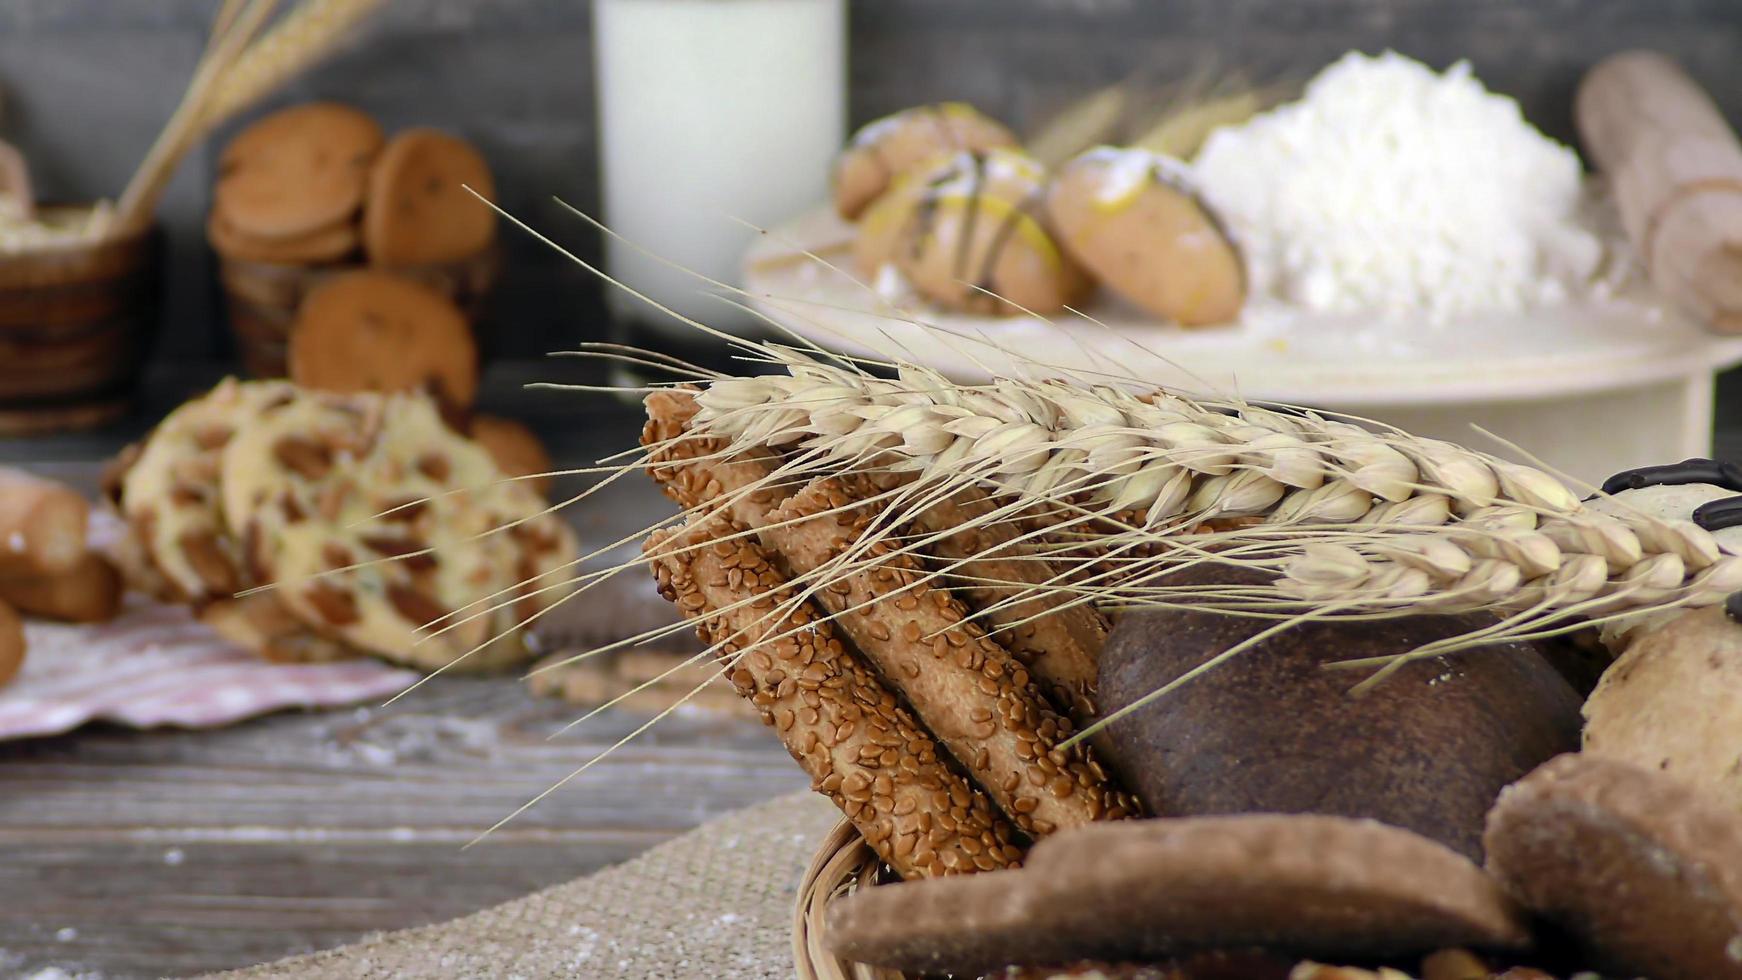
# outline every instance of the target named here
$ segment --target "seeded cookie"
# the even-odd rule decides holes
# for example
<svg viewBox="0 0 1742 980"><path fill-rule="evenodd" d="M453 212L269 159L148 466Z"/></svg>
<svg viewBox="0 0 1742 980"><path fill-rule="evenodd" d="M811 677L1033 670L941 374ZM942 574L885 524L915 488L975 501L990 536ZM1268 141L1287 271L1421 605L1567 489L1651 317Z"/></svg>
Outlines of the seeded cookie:
<svg viewBox="0 0 1742 980"><path fill-rule="evenodd" d="M856 220L869 204L884 193L900 175L936 157L957 152L1017 146L1019 142L1008 129L967 104L954 102L912 108L871 122L856 132L836 161L831 179L837 213L849 220Z"/></svg>
<svg viewBox="0 0 1742 980"><path fill-rule="evenodd" d="M466 317L447 297L423 284L384 272L360 270L334 276L309 294L300 307L290 333L288 367L291 379L301 387L344 393L364 391L387 392L430 389L448 405L464 411L475 399L479 373L477 348Z"/></svg>
<svg viewBox="0 0 1742 980"><path fill-rule="evenodd" d="M1311 815L1247 815L1102 823L1062 832L1037 843L1022 869L865 888L834 904L825 940L832 951L852 960L900 969L968 974L1013 963L1059 963L1081 959L1146 960L1196 951L1255 947L1294 955L1343 957L1404 955L1451 946L1520 947L1529 937L1513 905L1476 865L1450 849L1401 829L1373 821Z"/></svg>
<svg viewBox="0 0 1742 980"><path fill-rule="evenodd" d="M222 473L225 514L242 533L245 556L254 575L277 583L286 606L303 621L356 647L424 669L442 668L485 643L489 645L455 664L458 669L483 669L519 661L526 654L516 628L558 595L531 596L523 583L553 584L576 552L571 531L529 487L506 480L484 449L447 428L434 401L423 395L311 394L267 411L240 430L224 451Z"/></svg>
<svg viewBox="0 0 1742 980"><path fill-rule="evenodd" d="M1735 980L1742 977L1742 815L1672 778L1620 762L1576 753L1555 758L1503 792L1490 814L1485 839L1488 868L1527 908L1567 929L1605 973L1668 980Z"/></svg>
<svg viewBox="0 0 1742 980"><path fill-rule="evenodd" d="M355 108L332 102L313 102L276 112L247 127L228 144L220 157L213 206L238 232L261 239L294 239L338 223L357 211L362 203L370 168L383 144L385 134L374 120Z"/></svg>
<svg viewBox="0 0 1742 980"><path fill-rule="evenodd" d="M469 142L434 129L416 128L399 133L390 141L370 175L368 202L364 210L363 235L365 248L373 263L389 266L417 265L450 262L474 255L492 242L495 228L495 213L472 193L495 200L493 178L486 162Z"/></svg>
<svg viewBox="0 0 1742 980"><path fill-rule="evenodd" d="M347 219L296 237L277 239L266 239L247 236L234 227L220 212L214 210L207 220L207 237L214 250L229 259L272 264L314 264L336 261L357 250L360 240L355 224Z"/></svg>

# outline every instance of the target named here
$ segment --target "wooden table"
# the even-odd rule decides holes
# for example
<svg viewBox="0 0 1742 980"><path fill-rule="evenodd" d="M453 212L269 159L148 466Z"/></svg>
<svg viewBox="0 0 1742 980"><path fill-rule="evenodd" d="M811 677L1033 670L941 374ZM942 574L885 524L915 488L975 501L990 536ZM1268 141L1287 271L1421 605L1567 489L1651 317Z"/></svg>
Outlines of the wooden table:
<svg viewBox="0 0 1742 980"><path fill-rule="evenodd" d="M609 865L726 811L804 786L806 780L773 736L755 722L681 713L658 725L474 848L462 849L476 834L582 765L647 719L645 715L612 711L551 741L548 736L581 713L574 705L532 698L517 678L441 678L392 706L281 714L214 732L144 732L97 726L54 739L0 745L0 923L0 976L26 976L50 966L111 977L183 976L338 945L368 933L451 918ZM547 434L560 464L577 464L634 443L634 412L595 402L582 411L519 412ZM587 541L611 540L658 516L666 506L649 485L636 479L576 508L571 516ZM88 437L47 443L0 443L0 458L20 459L57 476L88 482L112 440Z"/></svg>

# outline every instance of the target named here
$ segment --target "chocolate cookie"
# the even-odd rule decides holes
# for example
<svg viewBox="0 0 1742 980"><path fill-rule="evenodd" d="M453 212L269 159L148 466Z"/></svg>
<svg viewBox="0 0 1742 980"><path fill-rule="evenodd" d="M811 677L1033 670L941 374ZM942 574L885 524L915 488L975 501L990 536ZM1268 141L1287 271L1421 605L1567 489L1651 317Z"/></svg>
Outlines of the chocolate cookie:
<svg viewBox="0 0 1742 980"><path fill-rule="evenodd" d="M262 239L294 239L339 223L357 211L363 201L369 170L384 141L383 131L375 121L357 109L333 102L315 102L289 108L262 118L238 134L226 147L219 160L214 206L226 222L245 235Z"/></svg>
<svg viewBox="0 0 1742 980"><path fill-rule="evenodd" d="M1576 754L1555 758L1504 792L1490 815L1485 838L1489 871L1526 907L1563 927L1581 942L1592 962L1607 971L1662 980L1731 980L1742 977L1742 816L1672 779L1622 763Z"/></svg>
<svg viewBox="0 0 1742 980"><path fill-rule="evenodd" d="M535 588L558 583L576 548L571 531L528 486L506 481L482 448L447 428L432 400L423 395L336 395L310 392L292 403L269 410L240 429L223 451L222 487L226 520L241 533L250 570L260 580L271 581L291 612L314 628L363 650L420 668L483 669L515 662L525 657L519 626L563 593L532 594Z"/></svg>
<svg viewBox="0 0 1742 980"><path fill-rule="evenodd" d="M473 193L495 200L494 180L486 162L469 142L434 129L416 128L400 132L389 142L369 178L363 225L364 246L372 263L388 266L422 265L452 262L475 254L491 244L495 228L495 212Z"/></svg>
<svg viewBox="0 0 1742 980"><path fill-rule="evenodd" d="M1023 869L866 888L834 904L826 939L831 950L848 959L897 969L968 972L1018 963L1063 963L1080 959L1149 960L1201 950L1255 947L1296 955L1345 958L1420 953L1448 946L1519 947L1529 940L1523 924L1496 884L1471 862L1439 844L1384 824L1333 817L1253 815L1098 824L1059 833L1036 844Z"/></svg>
<svg viewBox="0 0 1742 980"><path fill-rule="evenodd" d="M361 269L329 279L308 295L300 307L289 338L288 366L291 379L299 386L338 393L431 390L449 406L464 411L474 402L478 383L478 351L467 319L451 300L427 286L387 273Z"/></svg>

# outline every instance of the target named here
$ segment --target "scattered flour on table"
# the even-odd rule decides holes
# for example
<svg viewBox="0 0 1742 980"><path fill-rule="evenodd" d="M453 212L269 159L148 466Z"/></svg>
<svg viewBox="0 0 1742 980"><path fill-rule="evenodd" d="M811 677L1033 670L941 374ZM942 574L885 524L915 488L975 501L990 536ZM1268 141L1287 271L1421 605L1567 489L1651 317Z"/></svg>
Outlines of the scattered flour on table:
<svg viewBox="0 0 1742 980"><path fill-rule="evenodd" d="M1389 50L1376 57L1353 51L1318 73L1298 100L1212 134L1192 165L1198 189L1222 217L1245 257L1253 292L1322 312L1424 312L1437 320L1456 314L1554 304L1603 288L1604 242L1585 189L1579 158L1572 150L1542 135L1523 116L1515 100L1489 92L1461 60L1442 73Z"/></svg>

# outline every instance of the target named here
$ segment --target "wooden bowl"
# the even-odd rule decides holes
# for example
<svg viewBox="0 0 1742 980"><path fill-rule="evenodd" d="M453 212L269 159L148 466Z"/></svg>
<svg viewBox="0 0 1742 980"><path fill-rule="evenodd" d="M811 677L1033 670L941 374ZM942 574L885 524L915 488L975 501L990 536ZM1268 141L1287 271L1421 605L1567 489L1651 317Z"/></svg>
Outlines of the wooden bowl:
<svg viewBox="0 0 1742 980"><path fill-rule="evenodd" d="M303 299L316 287L334 275L369 267L357 262L310 266L256 262L220 256L219 278L225 294L228 317L245 372L257 378L279 377L285 375L289 334ZM474 255L451 263L410 267L371 267L424 283L452 298L475 328L501 267L501 251L495 244Z"/></svg>
<svg viewBox="0 0 1742 980"><path fill-rule="evenodd" d="M100 425L124 414L158 324L160 233L154 228L90 243L0 255L0 435L21 435Z"/></svg>

